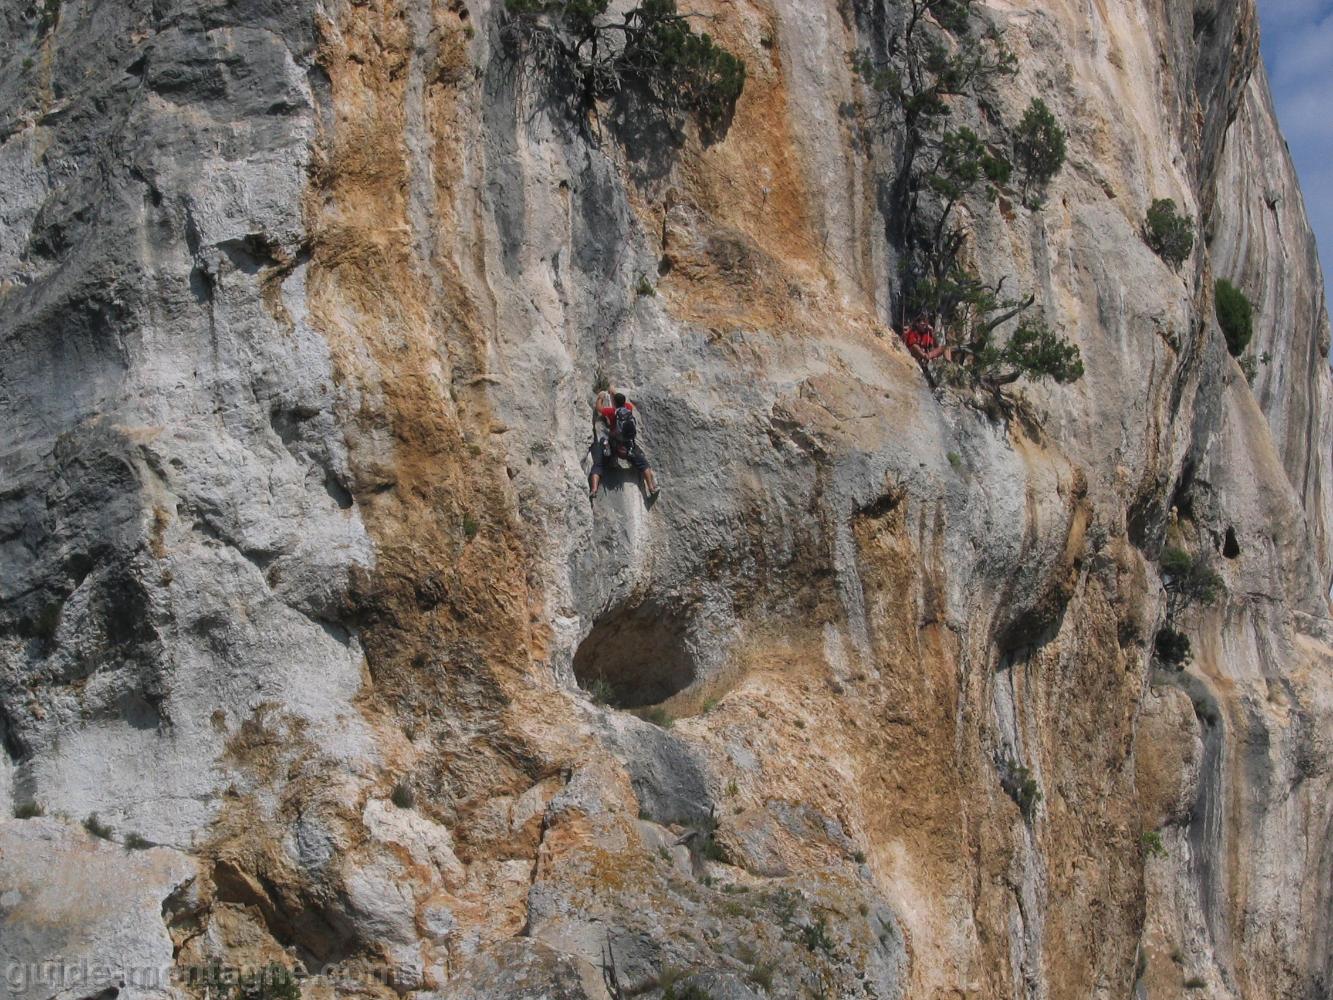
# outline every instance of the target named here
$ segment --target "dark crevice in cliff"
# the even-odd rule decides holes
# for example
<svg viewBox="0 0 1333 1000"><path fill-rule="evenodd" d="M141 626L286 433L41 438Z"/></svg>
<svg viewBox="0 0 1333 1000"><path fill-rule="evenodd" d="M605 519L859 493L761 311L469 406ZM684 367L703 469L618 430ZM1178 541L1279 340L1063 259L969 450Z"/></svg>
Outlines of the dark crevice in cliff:
<svg viewBox="0 0 1333 1000"><path fill-rule="evenodd" d="M346 961L357 954L361 946L360 938L352 922L342 908L346 903L336 892L320 891L321 899L316 899L314 893L293 893L261 871L252 871L238 859L220 858L213 865L212 876L218 902L243 907L260 918L264 929L282 946L292 950L298 958L310 968Z"/></svg>
<svg viewBox="0 0 1333 1000"><path fill-rule="evenodd" d="M1227 526L1225 534L1225 538L1222 545L1222 555L1228 559L1235 559L1239 557L1241 553L1241 549L1233 526Z"/></svg>
<svg viewBox="0 0 1333 1000"><path fill-rule="evenodd" d="M14 720L6 708L4 702L0 699L0 744L11 761L17 764L29 755L30 749L19 736Z"/></svg>

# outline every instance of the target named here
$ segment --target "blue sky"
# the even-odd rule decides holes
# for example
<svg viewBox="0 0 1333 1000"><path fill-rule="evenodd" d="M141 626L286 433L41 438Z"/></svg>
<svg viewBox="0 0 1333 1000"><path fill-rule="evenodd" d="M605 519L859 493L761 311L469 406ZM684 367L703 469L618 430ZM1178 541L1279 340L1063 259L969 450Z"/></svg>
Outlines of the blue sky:
<svg viewBox="0 0 1333 1000"><path fill-rule="evenodd" d="M1317 235L1326 278L1333 274L1333 0L1259 0L1264 58L1269 71L1281 125L1295 161L1310 218Z"/></svg>

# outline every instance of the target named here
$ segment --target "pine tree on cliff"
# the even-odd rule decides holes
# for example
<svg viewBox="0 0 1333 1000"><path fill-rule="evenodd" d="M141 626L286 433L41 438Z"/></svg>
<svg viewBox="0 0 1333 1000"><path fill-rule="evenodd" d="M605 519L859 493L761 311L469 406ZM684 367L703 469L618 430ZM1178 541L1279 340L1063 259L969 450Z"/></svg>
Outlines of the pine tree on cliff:
<svg viewBox="0 0 1333 1000"><path fill-rule="evenodd" d="M645 0L618 17L609 14L610 0L506 0L505 40L524 67L543 77L553 98L564 101L567 114L586 127L602 101L620 101L622 114L658 117L678 130L686 116L693 116L707 135L724 129L743 90L746 76L745 62L717 43L706 33L695 32L674 0Z"/></svg>
<svg viewBox="0 0 1333 1000"><path fill-rule="evenodd" d="M971 127L952 124L958 106L987 103L997 85L1017 72L1017 61L975 0L907 0L899 30L891 36L881 57L862 52L852 54L852 63L869 92L863 116L871 138L889 137L894 163L887 222L889 239L901 256L901 285L895 297L900 318L923 311L966 340L965 354L971 361L958 377L996 391L1021 378L1075 381L1084 373L1078 349L1039 319L1023 322L1001 343L999 330L1033 306L1036 297L1014 298L1004 295L1004 281L986 284L964 258L969 233L956 220L960 205L997 201L1008 189L1014 167L1004 151L1013 149L1027 187L1048 184L1064 164L1065 134L1043 102L1034 101L1014 135L995 125L986 136Z"/></svg>

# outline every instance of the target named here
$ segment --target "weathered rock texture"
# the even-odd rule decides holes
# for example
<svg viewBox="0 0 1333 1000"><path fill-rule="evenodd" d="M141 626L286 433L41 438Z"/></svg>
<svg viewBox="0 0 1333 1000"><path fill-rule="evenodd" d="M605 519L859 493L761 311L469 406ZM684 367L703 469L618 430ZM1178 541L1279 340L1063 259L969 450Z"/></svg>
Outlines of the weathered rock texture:
<svg viewBox="0 0 1333 1000"><path fill-rule="evenodd" d="M1022 61L990 109L1011 122L1040 94L1070 129L1070 160L1038 212L1013 203L973 207L970 252L982 273L1036 291L1045 316L1080 343L1089 374L1073 387L1027 390L1028 421L1003 422L928 386L886 329L895 262L879 200L887 169L848 116L861 95L845 53L883 38L896 6L846 0L698 0L690 5L750 67L746 92L720 142L584 134L548 110L541 83L505 57L494 0L19 0L0 13L0 412L4 423L0 554L0 809L0 846L0 963L103 963L125 997L197 993L209 963L337 968L306 995L558 996L1097 997L1327 997L1333 977L1331 504L1328 325L1313 242L1260 72L1252 0L992 1L986 8ZM589 404L600 373L638 399L664 495L650 507L631 481L586 500ZM1153 667L1150 648L1165 605L1155 561L1167 541L1213 553L1229 596L1187 620L1196 656L1183 674ZM1213 276L1230 276L1256 300L1265 366L1250 389L1211 318ZM1173 197L1208 237L1179 274L1152 255L1139 230L1152 198ZM108 982L58 982L40 970L9 982L18 997L97 996ZM666 728L593 701L592 689L675 722Z"/></svg>

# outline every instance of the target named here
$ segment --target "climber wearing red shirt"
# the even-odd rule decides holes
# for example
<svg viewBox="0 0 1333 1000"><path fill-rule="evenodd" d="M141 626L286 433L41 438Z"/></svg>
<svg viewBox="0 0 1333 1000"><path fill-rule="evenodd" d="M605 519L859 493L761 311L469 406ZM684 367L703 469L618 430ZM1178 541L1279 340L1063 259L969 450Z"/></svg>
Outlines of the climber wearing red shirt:
<svg viewBox="0 0 1333 1000"><path fill-rule="evenodd" d="M611 400L612 406L597 406L597 413L605 420L608 431L607 436L595 435L591 450L593 464L590 474L590 497L597 496L604 473L604 465L613 458L626 459L641 475L647 492L652 496L658 492L655 475L642 448L637 442L637 424L634 405L621 393L615 393Z"/></svg>
<svg viewBox="0 0 1333 1000"><path fill-rule="evenodd" d="M948 361L948 350L939 341L927 314L923 313L902 333L902 338L909 351L923 365L944 356Z"/></svg>

